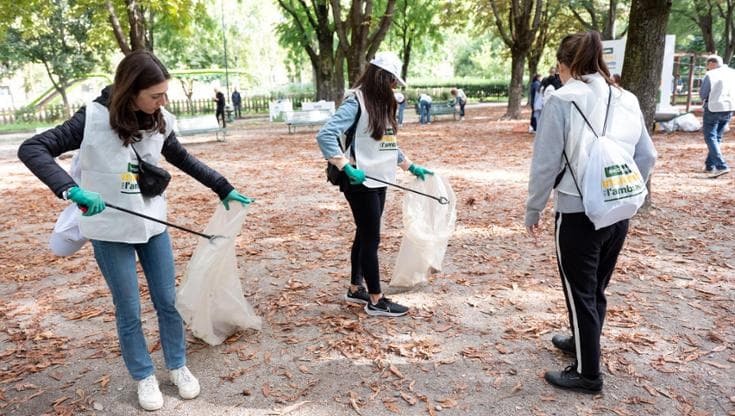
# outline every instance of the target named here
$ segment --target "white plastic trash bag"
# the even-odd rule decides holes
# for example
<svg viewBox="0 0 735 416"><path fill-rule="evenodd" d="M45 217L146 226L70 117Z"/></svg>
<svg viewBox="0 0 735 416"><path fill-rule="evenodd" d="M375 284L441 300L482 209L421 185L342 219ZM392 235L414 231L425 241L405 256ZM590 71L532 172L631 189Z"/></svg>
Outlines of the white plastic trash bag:
<svg viewBox="0 0 735 416"><path fill-rule="evenodd" d="M456 199L449 182L438 174L426 175L425 182L416 178L408 187L427 194L439 197L444 196L449 200L449 204L443 205L436 200L410 192L404 193L403 206L403 216L404 232L390 285L396 287L411 287L427 281L432 269L440 272L449 239L455 229L456 217Z"/></svg>
<svg viewBox="0 0 735 416"><path fill-rule="evenodd" d="M76 204L70 204L62 211L57 220L49 239L49 248L56 256L68 256L73 254L79 250L88 240L82 235L79 226L79 216L82 214Z"/></svg>
<svg viewBox="0 0 735 416"><path fill-rule="evenodd" d="M694 114L690 113L687 113L675 119L674 120L677 126L678 130L688 132L693 132L701 130L701 124Z"/></svg>
<svg viewBox="0 0 735 416"><path fill-rule="evenodd" d="M81 233L79 226L79 218L81 212L76 204L72 203L63 210L55 223L54 228L49 238L49 248L56 256L68 256L73 254L79 250L88 241ZM79 153L77 152L72 159L69 173L77 183L81 183L81 169L79 161Z"/></svg>
<svg viewBox="0 0 735 416"><path fill-rule="evenodd" d="M601 136L593 141L581 185L582 196L586 214L594 224L597 230L633 216L644 202L647 192L645 183L633 158L619 147L615 142L605 136Z"/></svg>
<svg viewBox="0 0 735 416"><path fill-rule="evenodd" d="M221 344L227 337L238 330L247 328L260 329L261 321L249 303L244 297L237 266L235 251L235 238L240 231L246 215L246 209L238 203L231 203L229 212L220 203L204 232L208 234L227 236L210 241L202 238L189 263L182 282L177 292L176 307L183 319L190 327L194 335L211 345Z"/></svg>

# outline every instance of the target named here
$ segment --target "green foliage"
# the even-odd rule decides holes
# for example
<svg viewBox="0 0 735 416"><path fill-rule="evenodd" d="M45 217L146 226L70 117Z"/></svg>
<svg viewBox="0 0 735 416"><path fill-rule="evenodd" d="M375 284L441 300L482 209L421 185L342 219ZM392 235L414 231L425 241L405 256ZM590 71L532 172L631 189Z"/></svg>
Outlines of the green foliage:
<svg viewBox="0 0 735 416"><path fill-rule="evenodd" d="M94 25L93 10L74 0L62 0L51 2L36 0L24 2L25 12L12 22L6 22L4 33L6 46L14 51L15 58L21 62L31 62L43 64L55 88L63 94L65 89L72 80L82 77L101 64L105 64L104 49L100 43L100 39L91 35L95 33Z"/></svg>
<svg viewBox="0 0 735 416"><path fill-rule="evenodd" d="M171 69L198 68L206 68L219 67L223 65L223 43L221 26L207 11L203 4L197 3L191 13L194 17L189 25L182 26L177 15L162 14L155 21L153 28L155 35L155 51L157 56Z"/></svg>
<svg viewBox="0 0 735 416"><path fill-rule="evenodd" d="M436 102L446 101L451 99L450 92L451 88L461 88L465 93L469 99L480 101L495 101L508 96L508 91L509 79L493 81L484 79L472 78L459 79L445 80L440 81L420 80L411 84L404 93L410 101L416 101L418 97L421 93L427 93L432 96L433 100Z"/></svg>

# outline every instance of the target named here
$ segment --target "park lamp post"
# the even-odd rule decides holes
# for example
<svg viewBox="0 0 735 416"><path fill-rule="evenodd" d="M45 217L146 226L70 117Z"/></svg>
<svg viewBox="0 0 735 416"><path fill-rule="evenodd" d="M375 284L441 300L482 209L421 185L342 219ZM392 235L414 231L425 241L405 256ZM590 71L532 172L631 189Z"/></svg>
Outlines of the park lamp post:
<svg viewBox="0 0 735 416"><path fill-rule="evenodd" d="M221 18L223 34L224 63L225 75L226 93L225 95L226 101L229 100L230 95L229 88L228 65L227 52L226 31L224 12L224 0L221 0Z"/></svg>

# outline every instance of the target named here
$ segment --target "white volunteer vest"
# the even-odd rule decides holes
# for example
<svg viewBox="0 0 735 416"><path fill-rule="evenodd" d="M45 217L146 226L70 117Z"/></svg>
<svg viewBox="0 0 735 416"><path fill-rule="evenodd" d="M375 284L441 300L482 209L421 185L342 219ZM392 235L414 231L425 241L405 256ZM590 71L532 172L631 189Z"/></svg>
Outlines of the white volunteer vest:
<svg viewBox="0 0 735 416"><path fill-rule="evenodd" d="M386 126L386 132L380 141L377 141L371 137L368 130L369 124L369 118L367 110L364 104L364 98L361 90L355 88L354 92L361 109L361 114L356 127L355 136L352 145L354 149L357 168L363 170L365 174L391 183L395 182L397 161L398 159L398 146L397 137L390 126ZM369 188L385 187L385 184L368 179L362 184Z"/></svg>
<svg viewBox="0 0 735 416"><path fill-rule="evenodd" d="M598 74L593 74L582 77L588 82L571 79L561 88L551 93L565 101L574 101L586 116L598 135L602 135L609 92L613 91L610 103L610 113L608 117L606 136L617 143L624 151L633 156L635 151L635 147L642 133L643 125L641 121L641 113L637 98L630 92L613 87L609 90L604 78ZM585 172L591 145L595 137L577 110L571 105L569 127L565 134L566 145L565 150L576 179L580 186ZM574 196L580 196L568 168L557 189L560 192ZM559 170L564 169L565 163L562 157L562 163Z"/></svg>
<svg viewBox="0 0 735 416"><path fill-rule="evenodd" d="M710 79L710 92L707 103L708 110L712 112L724 112L735 111L735 70L723 65L722 67L709 71L706 76Z"/></svg>
<svg viewBox="0 0 735 416"><path fill-rule="evenodd" d="M105 201L165 221L167 208L164 195L149 198L142 196L138 188L137 179L137 159L131 147L124 147L122 141L109 125L109 111L101 104L94 102L86 106L84 136L79 153L81 170L81 185L83 189L99 193ZM92 216L82 216L80 222L81 234L89 239L105 241L129 243L146 243L151 237L163 232L167 226L110 208L106 208L102 213ZM175 121L174 116L162 109L167 131L163 134L156 132L144 132L142 141L133 144L143 160L157 165L161 157L161 150L165 139L171 132Z"/></svg>

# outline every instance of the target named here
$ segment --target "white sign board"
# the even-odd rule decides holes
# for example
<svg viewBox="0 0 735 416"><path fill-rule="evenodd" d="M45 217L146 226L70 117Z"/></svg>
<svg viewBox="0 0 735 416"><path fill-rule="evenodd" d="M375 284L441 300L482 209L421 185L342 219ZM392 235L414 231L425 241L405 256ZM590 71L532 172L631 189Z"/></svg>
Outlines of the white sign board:
<svg viewBox="0 0 735 416"><path fill-rule="evenodd" d="M661 65L661 78L660 91L657 110L661 110L669 107L673 88L673 67L675 40L675 35L666 35L665 42L663 61ZM603 41L603 58L612 74L622 74L626 40L626 39L609 40Z"/></svg>
<svg viewBox="0 0 735 416"><path fill-rule="evenodd" d="M269 115L270 121L283 121L284 117L283 113L294 111L293 110L292 102L287 99L285 100L280 100L269 103Z"/></svg>

